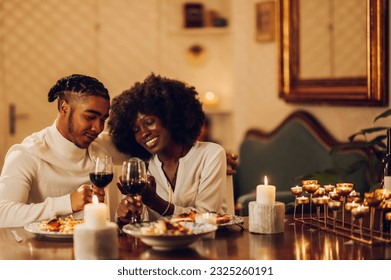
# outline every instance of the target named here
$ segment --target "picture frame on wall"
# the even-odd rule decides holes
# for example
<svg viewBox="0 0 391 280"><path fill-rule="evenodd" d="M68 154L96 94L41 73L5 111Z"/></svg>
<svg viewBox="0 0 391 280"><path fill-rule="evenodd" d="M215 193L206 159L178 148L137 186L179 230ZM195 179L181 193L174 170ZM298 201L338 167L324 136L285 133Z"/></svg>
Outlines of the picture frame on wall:
<svg viewBox="0 0 391 280"><path fill-rule="evenodd" d="M260 2L255 4L256 6L256 42L271 42L275 40L275 1L268 1L266 2Z"/></svg>

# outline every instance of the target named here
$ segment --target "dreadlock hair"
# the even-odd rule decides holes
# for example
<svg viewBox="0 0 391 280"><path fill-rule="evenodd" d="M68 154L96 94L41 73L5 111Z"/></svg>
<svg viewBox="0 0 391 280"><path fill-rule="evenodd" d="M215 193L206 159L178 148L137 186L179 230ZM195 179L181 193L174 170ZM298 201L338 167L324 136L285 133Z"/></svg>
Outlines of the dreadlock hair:
<svg viewBox="0 0 391 280"><path fill-rule="evenodd" d="M60 101L64 100L70 103L73 101L87 98L89 96L96 96L101 97L105 99L110 100L109 92L102 83L95 78L89 76L78 74L72 74L72 75L64 77L58 80L54 86L49 90L48 95L48 101L51 102L55 101L58 97L58 106L60 105Z"/></svg>
<svg viewBox="0 0 391 280"><path fill-rule="evenodd" d="M178 144L184 146L192 146L195 142L199 134L205 118L201 103L197 97L198 94L194 87L186 85L184 82L154 75L152 72L142 83L138 82L132 87L119 95L113 99L108 126L114 143L119 151L145 159L149 158L152 155L140 145L136 141L132 128L136 120L139 113L146 115L153 115L159 118L162 124L170 133L173 140Z"/></svg>

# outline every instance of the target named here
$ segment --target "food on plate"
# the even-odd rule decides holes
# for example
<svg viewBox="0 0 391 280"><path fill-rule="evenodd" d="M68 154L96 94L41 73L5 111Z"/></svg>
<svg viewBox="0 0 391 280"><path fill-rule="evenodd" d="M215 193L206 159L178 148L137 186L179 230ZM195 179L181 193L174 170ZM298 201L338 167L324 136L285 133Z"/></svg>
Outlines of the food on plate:
<svg viewBox="0 0 391 280"><path fill-rule="evenodd" d="M70 216L64 217L54 218L54 219L42 221L39 226L39 229L44 231L55 232L60 232L69 234L73 233L74 229L74 227L78 224L83 223L83 220L79 220L75 219L72 215L68 215Z"/></svg>
<svg viewBox="0 0 391 280"><path fill-rule="evenodd" d="M178 222L173 222L167 219L162 219L150 224L150 225L143 227L140 228L141 233L145 235L167 235L171 236L178 235L184 235L191 234L192 230L182 225Z"/></svg>
<svg viewBox="0 0 391 280"><path fill-rule="evenodd" d="M216 219L216 223L219 224L224 224L230 222L231 218L229 215L220 215L218 214Z"/></svg>
<svg viewBox="0 0 391 280"><path fill-rule="evenodd" d="M192 210L188 213L183 213L176 216L171 219L171 221L178 222L195 222L196 220L197 212L193 210ZM216 219L216 223L219 224L224 224L230 222L232 217L230 215L224 214L217 214Z"/></svg>
<svg viewBox="0 0 391 280"><path fill-rule="evenodd" d="M197 212L193 210L191 210L191 211L187 213L183 213L179 214L171 219L172 222L194 222L197 214Z"/></svg>

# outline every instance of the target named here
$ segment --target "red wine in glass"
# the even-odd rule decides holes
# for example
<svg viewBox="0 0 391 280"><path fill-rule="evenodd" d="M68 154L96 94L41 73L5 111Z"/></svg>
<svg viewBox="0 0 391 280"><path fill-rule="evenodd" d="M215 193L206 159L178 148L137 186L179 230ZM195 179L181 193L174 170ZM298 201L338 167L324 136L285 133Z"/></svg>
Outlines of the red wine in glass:
<svg viewBox="0 0 391 280"><path fill-rule="evenodd" d="M132 180L129 181L125 180L123 182L122 180L122 185L126 192L130 195L137 195L141 193L144 187L145 188L147 186L147 182L146 181L136 180L138 181Z"/></svg>
<svg viewBox="0 0 391 280"><path fill-rule="evenodd" d="M113 177L113 164L111 156L105 155L103 156L99 156L94 158L94 165L92 170L90 171L89 176L92 183L96 186L103 189L104 188L112 181Z"/></svg>
<svg viewBox="0 0 391 280"><path fill-rule="evenodd" d="M89 174L89 175L91 182L96 186L103 189L104 188L112 181L113 177L113 173L103 172L93 172Z"/></svg>
<svg viewBox="0 0 391 280"><path fill-rule="evenodd" d="M147 174L145 162L138 158L134 158L134 157L123 163L122 172L121 179L120 177L121 184L127 195L135 197L135 196L140 195L142 191L147 185L148 180L147 179ZM132 213L131 219L131 223L135 223L139 222L140 218L136 213Z"/></svg>

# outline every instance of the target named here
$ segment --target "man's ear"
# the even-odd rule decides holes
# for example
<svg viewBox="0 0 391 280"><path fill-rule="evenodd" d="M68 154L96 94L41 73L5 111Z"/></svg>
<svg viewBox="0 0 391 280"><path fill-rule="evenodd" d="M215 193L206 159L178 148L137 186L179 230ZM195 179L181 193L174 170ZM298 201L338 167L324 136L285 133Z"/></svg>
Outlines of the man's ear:
<svg viewBox="0 0 391 280"><path fill-rule="evenodd" d="M61 114L65 114L69 111L70 107L69 103L67 101L63 100L61 100L60 103L59 107L59 111Z"/></svg>

